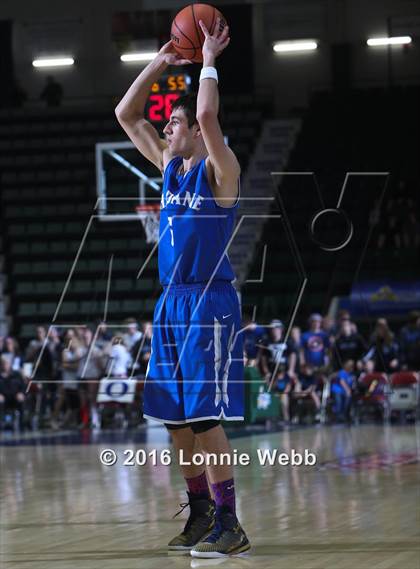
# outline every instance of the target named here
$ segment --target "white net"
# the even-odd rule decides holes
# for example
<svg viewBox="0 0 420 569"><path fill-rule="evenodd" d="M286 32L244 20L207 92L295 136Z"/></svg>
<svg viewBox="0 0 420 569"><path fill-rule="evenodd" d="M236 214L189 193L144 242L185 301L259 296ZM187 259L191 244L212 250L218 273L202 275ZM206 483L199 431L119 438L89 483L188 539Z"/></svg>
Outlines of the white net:
<svg viewBox="0 0 420 569"><path fill-rule="evenodd" d="M142 224L144 228L146 235L146 243L154 243L158 242L159 234L159 228L160 210L159 206L151 206L146 205L142 206L137 206L136 211L140 218Z"/></svg>

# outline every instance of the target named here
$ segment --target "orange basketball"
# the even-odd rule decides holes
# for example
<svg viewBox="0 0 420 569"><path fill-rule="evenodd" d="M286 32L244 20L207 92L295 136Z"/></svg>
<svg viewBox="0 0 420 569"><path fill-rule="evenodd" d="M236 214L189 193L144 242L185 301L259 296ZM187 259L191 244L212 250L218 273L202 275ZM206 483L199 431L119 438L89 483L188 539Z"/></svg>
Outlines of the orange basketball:
<svg viewBox="0 0 420 569"><path fill-rule="evenodd" d="M184 58L192 61L198 63L203 61L202 52L202 48L205 38L203 33L199 24L199 20L202 20L211 34L213 34L218 16L220 19L220 33L226 25L226 20L218 9L210 5L197 3L189 5L177 13L172 23L171 30L171 37L172 43L177 52Z"/></svg>

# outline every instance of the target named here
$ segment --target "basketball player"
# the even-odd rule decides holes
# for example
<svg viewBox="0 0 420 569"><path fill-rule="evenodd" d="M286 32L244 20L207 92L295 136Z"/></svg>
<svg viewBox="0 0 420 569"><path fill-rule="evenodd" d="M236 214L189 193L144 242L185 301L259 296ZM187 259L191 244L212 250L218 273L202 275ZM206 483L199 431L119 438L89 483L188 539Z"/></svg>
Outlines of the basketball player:
<svg viewBox="0 0 420 569"><path fill-rule="evenodd" d="M226 251L232 234L235 213L239 198L240 167L234 153L225 145L218 119L219 96L215 59L229 43L228 28L222 30L219 21L212 36L200 20L205 38L203 49L203 62L197 99L187 96L175 100L168 124L164 127L165 140L161 140L153 126L144 117L144 108L152 85L170 64L181 65L191 62L180 57L168 42L134 82L115 110L118 120L139 151L160 169L164 177L161 201L159 253L159 277L164 289L155 309L153 325L152 350L146 377L144 396L144 416L164 423L171 435L175 450L182 451L185 462L189 462L197 446L204 453L231 453L231 448L219 419L243 421L243 351L240 333L241 322L238 298L232 284L234 276ZM221 557L243 553L250 548L250 544L236 516L233 471L231 466L219 463L207 467L207 476L204 466L186 465L181 467L188 489L190 515L183 531L168 543L169 549L190 550L193 557Z"/></svg>

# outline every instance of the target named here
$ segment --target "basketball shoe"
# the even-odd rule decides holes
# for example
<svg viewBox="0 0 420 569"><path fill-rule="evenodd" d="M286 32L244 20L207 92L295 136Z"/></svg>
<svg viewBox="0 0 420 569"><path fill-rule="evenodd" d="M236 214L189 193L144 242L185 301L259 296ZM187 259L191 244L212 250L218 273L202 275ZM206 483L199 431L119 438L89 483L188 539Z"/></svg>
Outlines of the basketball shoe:
<svg viewBox="0 0 420 569"><path fill-rule="evenodd" d="M217 512L216 517L216 522L213 529L210 534L197 543L191 550L191 556L195 557L208 558L223 557L240 554L250 549L251 545L235 514L226 506L222 506Z"/></svg>
<svg viewBox="0 0 420 569"><path fill-rule="evenodd" d="M181 509L174 517L181 513L187 506L190 506L190 514L188 519L182 532L171 540L168 544L169 550L189 550L202 539L206 537L211 531L215 523L215 504L213 500L205 498L197 497L187 491L189 502L181 504Z"/></svg>

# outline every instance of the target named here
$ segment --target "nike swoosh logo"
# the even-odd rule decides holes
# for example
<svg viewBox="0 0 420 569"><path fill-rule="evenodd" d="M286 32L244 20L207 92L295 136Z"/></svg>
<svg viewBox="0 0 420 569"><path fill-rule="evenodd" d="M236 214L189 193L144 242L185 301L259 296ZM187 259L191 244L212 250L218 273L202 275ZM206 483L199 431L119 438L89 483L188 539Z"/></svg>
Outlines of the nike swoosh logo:
<svg viewBox="0 0 420 569"><path fill-rule="evenodd" d="M231 314L230 312L228 315L223 315L222 318L224 319L232 315Z"/></svg>

